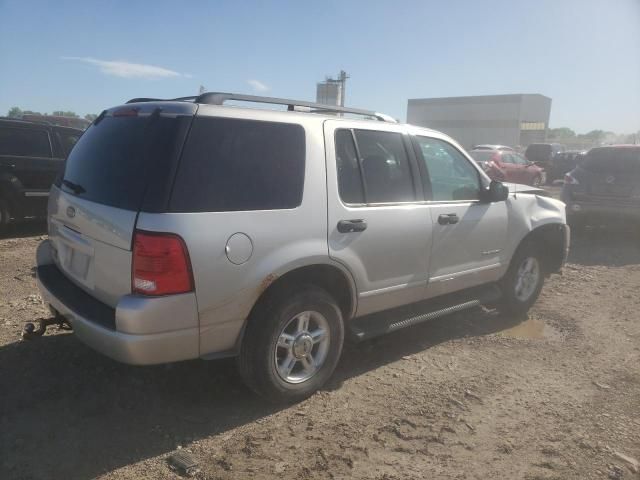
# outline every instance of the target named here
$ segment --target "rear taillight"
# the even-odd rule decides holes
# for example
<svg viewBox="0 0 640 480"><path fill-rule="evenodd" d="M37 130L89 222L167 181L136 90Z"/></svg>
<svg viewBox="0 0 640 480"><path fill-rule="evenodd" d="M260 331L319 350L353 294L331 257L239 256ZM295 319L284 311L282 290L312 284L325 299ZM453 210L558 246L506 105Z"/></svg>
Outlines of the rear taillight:
<svg viewBox="0 0 640 480"><path fill-rule="evenodd" d="M566 173L564 177L564 184L575 185L579 184L579 181L569 173Z"/></svg>
<svg viewBox="0 0 640 480"><path fill-rule="evenodd" d="M154 296L183 293L193 291L193 278L189 256L185 243L178 235L136 231L134 236L133 247L132 274L132 291L139 294Z"/></svg>

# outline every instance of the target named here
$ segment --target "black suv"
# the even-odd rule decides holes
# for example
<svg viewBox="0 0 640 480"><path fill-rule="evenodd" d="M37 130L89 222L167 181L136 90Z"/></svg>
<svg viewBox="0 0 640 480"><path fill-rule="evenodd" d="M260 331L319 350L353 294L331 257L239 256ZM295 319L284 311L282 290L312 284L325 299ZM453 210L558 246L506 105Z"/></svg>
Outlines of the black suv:
<svg viewBox="0 0 640 480"><path fill-rule="evenodd" d="M620 145L594 148L589 151L577 167L565 175L562 199L566 204L568 222L574 227L582 227L588 224L605 224L617 221L632 222L640 226L640 145Z"/></svg>
<svg viewBox="0 0 640 480"><path fill-rule="evenodd" d="M42 218L46 216L47 199L50 187L61 170L63 163L73 146L82 134L82 130L72 128L10 118L0 118L0 230L4 229L11 221L20 221L26 218Z"/></svg>

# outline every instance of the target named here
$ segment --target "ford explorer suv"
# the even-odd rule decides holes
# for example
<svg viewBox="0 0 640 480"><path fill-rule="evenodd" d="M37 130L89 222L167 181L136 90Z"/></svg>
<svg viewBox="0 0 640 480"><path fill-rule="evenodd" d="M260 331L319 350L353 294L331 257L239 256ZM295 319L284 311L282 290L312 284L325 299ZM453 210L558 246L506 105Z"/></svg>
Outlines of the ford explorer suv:
<svg viewBox="0 0 640 480"><path fill-rule="evenodd" d="M255 391L275 401L295 401L310 395L327 381L339 361L345 336L363 340L478 305L498 305L511 314L524 314L536 300L547 275L562 268L569 242L564 203L521 188L514 196L504 184L492 182L456 142L440 132L397 123L384 114L291 100L216 93L170 100L137 99L104 111L86 131L70 154L63 174L51 190L48 216L49 238L37 249L37 282L54 315L66 318L79 339L101 353L122 362L141 365L235 356L242 379ZM254 108L258 104L271 104L282 110Z"/></svg>
<svg viewBox="0 0 640 480"><path fill-rule="evenodd" d="M64 161L72 147L81 135L83 131L73 128L61 127L39 122L34 122L11 118L0 118L0 231L7 228L10 223L21 221L27 218L45 218L47 210L47 200L51 186L62 168Z"/></svg>
<svg viewBox="0 0 640 480"><path fill-rule="evenodd" d="M640 227L640 145L618 145L593 148L584 157L577 167L565 175L562 197L567 206L567 214L569 221L575 228L580 229L588 225L624 223L636 228Z"/></svg>

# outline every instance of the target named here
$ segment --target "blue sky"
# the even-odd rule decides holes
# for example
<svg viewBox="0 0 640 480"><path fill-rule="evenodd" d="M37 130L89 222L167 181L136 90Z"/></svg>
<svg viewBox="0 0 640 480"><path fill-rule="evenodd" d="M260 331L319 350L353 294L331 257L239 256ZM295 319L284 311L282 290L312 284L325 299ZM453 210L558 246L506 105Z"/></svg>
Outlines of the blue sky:
<svg viewBox="0 0 640 480"><path fill-rule="evenodd" d="M640 0L535 0L346 1L236 2L208 1L58 1L0 0L0 115L13 106L40 111L73 110L81 114L94 113L137 96L173 97L195 94L201 84L211 91L229 91L314 100L316 82L343 69L351 75L347 88L347 105L382 111L405 121L407 98L510 93L540 93L553 98L551 127L568 126L581 133L596 128L624 133L640 130Z"/></svg>

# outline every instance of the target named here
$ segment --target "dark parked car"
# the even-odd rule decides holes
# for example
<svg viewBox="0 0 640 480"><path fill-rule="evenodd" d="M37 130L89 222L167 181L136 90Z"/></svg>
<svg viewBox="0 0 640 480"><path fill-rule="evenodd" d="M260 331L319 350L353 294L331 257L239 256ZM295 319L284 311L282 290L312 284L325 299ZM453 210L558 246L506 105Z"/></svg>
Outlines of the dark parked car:
<svg viewBox="0 0 640 480"><path fill-rule="evenodd" d="M0 118L0 231L12 221L20 221L26 218L44 218L46 214L47 200L50 188L61 169L64 161L75 143L82 134L82 130L65 127L55 126L40 122L34 122L8 118Z"/></svg>
<svg viewBox="0 0 640 480"><path fill-rule="evenodd" d="M577 167L565 175L562 199L567 204L567 219L574 227L579 228L589 224L609 224L613 221L632 222L640 226L640 145L619 145L591 149Z"/></svg>
<svg viewBox="0 0 640 480"><path fill-rule="evenodd" d="M528 161L521 155L511 151L505 150L490 150L481 149L477 150L471 150L469 153L491 179L496 180L529 185L537 187L545 182L545 174L544 170L535 164Z"/></svg>
<svg viewBox="0 0 640 480"><path fill-rule="evenodd" d="M535 143L528 146L525 151L525 156L528 161L536 163L547 172L551 172L553 169L553 160L557 155L566 151L566 147L564 145L557 143ZM547 174L547 180L552 181L551 177Z"/></svg>
<svg viewBox="0 0 640 480"><path fill-rule="evenodd" d="M546 170L547 174L547 181L551 183L555 180L562 180L566 173L576 168L579 163L583 160L586 154L586 151L572 150L558 153L553 157L550 168Z"/></svg>

